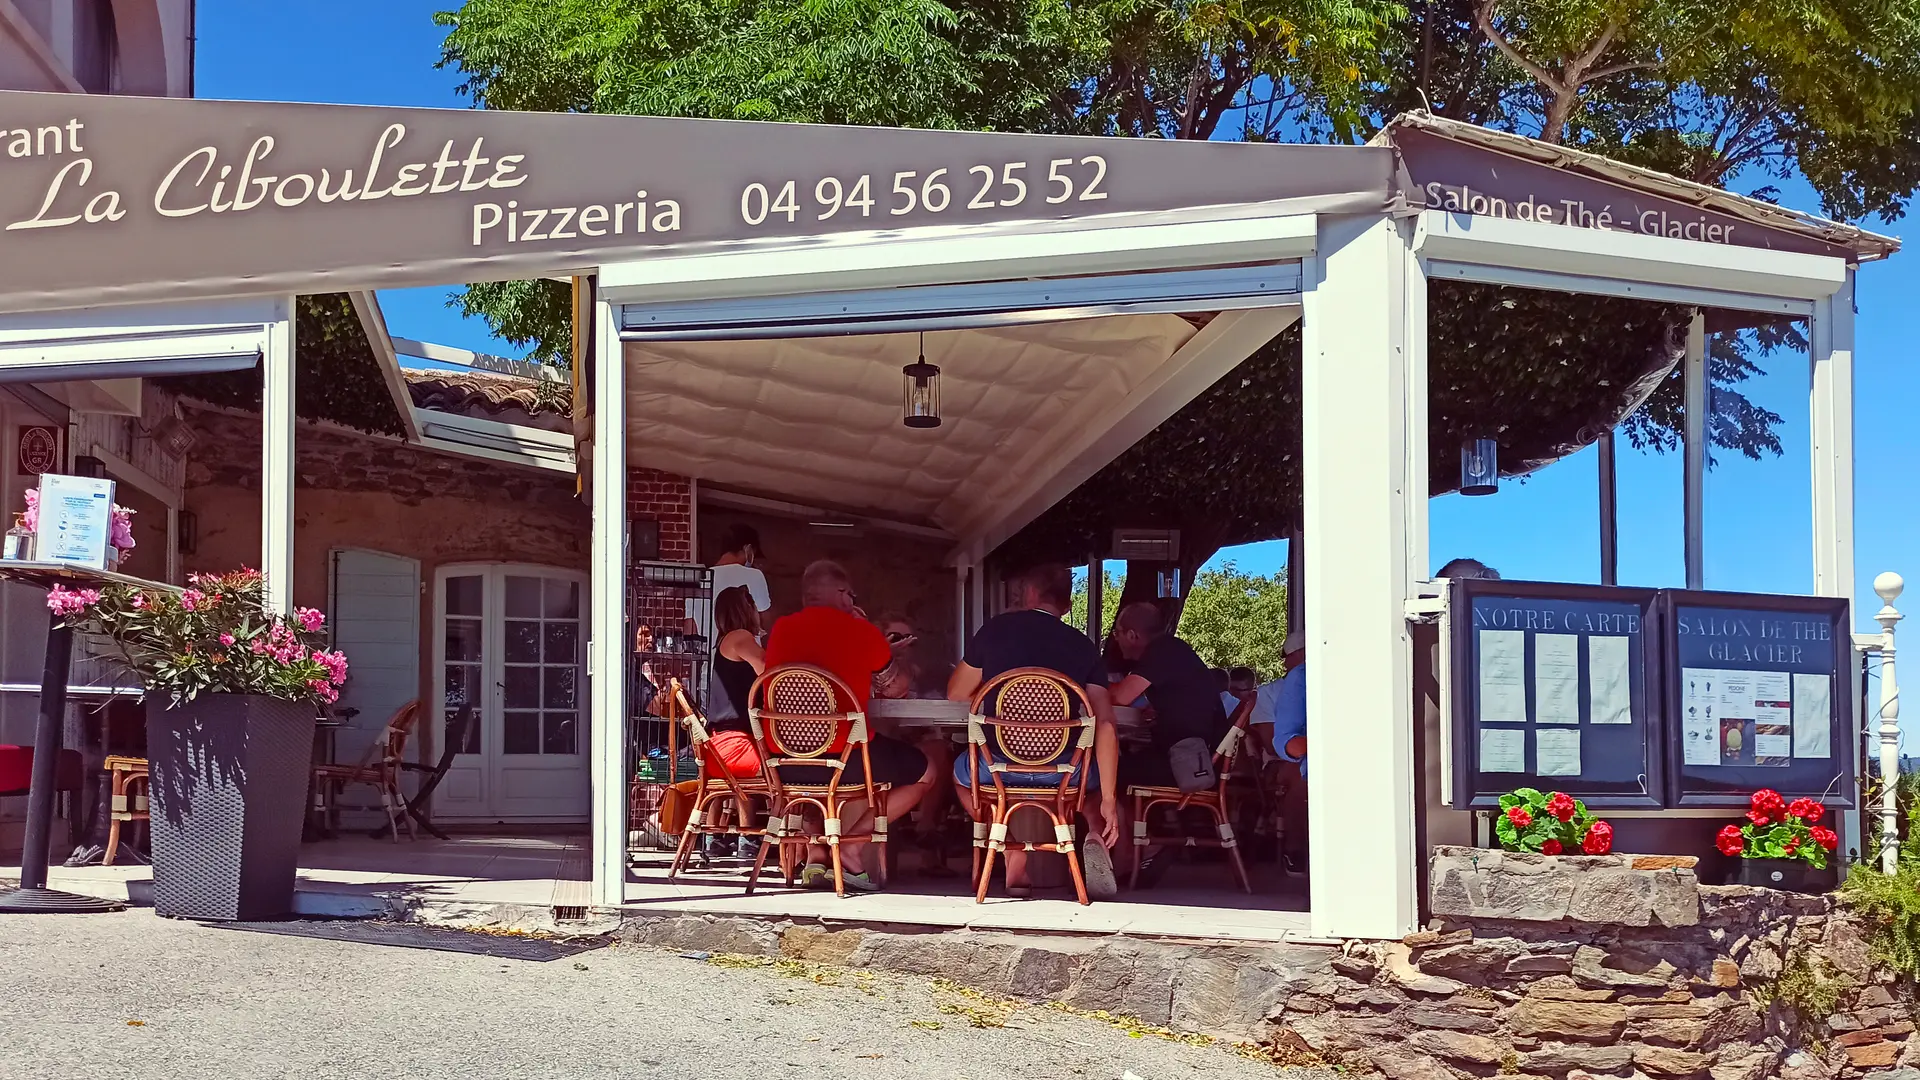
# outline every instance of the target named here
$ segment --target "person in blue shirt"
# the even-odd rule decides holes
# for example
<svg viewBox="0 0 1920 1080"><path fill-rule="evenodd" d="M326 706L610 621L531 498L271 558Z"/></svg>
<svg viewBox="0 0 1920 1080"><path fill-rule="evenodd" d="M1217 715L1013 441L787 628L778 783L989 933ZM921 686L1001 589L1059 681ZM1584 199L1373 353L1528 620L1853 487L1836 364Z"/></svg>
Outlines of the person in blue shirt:
<svg viewBox="0 0 1920 1080"><path fill-rule="evenodd" d="M1290 631L1283 645L1284 676L1258 687L1250 722L1251 734L1258 744L1270 745L1279 759L1277 771L1281 787L1282 857L1288 869L1298 874L1307 872L1307 808L1306 653L1303 636L1297 631Z"/></svg>

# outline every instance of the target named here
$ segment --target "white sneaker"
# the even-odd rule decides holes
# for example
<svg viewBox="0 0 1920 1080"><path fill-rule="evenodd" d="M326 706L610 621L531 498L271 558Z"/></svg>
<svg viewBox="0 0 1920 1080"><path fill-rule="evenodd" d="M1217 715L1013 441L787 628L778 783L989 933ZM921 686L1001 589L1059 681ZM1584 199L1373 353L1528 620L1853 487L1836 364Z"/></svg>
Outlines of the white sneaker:
<svg viewBox="0 0 1920 1080"><path fill-rule="evenodd" d="M1080 848L1080 861L1084 879L1090 898L1110 899L1118 895L1118 883L1110 856L1106 849L1097 843L1089 842Z"/></svg>

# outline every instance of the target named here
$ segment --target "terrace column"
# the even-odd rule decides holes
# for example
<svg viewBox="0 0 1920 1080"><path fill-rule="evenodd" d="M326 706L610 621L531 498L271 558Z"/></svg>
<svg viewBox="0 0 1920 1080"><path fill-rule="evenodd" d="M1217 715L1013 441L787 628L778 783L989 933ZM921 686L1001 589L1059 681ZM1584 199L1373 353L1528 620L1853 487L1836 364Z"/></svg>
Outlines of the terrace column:
<svg viewBox="0 0 1920 1080"><path fill-rule="evenodd" d="M1418 909L1414 817L1411 637L1405 615L1412 582L1427 578L1426 289L1424 272L1413 249L1414 223L1383 217L1321 217L1316 257L1308 262L1304 300L1302 401L1304 514L1304 629L1309 654L1308 711L1312 932L1321 937L1398 937L1415 929Z"/></svg>
<svg viewBox="0 0 1920 1080"><path fill-rule="evenodd" d="M1810 388L1813 539L1813 592L1819 596L1846 597L1855 596L1854 537L1853 353L1855 271L1850 268L1840 289L1828 297L1815 300L1809 329L1811 378ZM1861 839L1861 813L1857 810L1844 813L1843 849L1857 849ZM1849 702L1859 703L1862 691L1858 666L1850 664ZM1850 740L1857 776L1868 764L1860 759L1861 739Z"/></svg>
<svg viewBox="0 0 1920 1080"><path fill-rule="evenodd" d="M624 901L627 822L626 723L626 541L626 411L624 359L615 306L603 300L594 306L591 385L593 428L591 487L592 507L589 670L590 689L589 762L592 791L592 896L595 907L613 907Z"/></svg>
<svg viewBox="0 0 1920 1080"><path fill-rule="evenodd" d="M262 547L259 567L264 576L266 606L270 612L291 613L292 607L294 540L295 344L296 299L288 296L280 318L268 326L263 353L261 529Z"/></svg>

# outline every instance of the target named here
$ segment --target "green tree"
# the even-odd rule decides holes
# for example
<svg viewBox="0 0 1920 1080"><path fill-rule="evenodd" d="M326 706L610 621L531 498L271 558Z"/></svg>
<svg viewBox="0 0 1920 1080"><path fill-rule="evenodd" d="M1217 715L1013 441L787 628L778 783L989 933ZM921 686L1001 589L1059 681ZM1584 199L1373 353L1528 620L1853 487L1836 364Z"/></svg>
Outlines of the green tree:
<svg viewBox="0 0 1920 1080"><path fill-rule="evenodd" d="M1103 568L1102 611L1101 627L1103 636L1112 629L1119 608L1124 581ZM1089 588L1087 577L1081 576L1076 578L1074 585L1071 610L1068 616L1068 623L1077 628L1086 628L1088 621Z"/></svg>
<svg viewBox="0 0 1920 1080"><path fill-rule="evenodd" d="M1220 668L1252 667L1265 682L1283 675L1282 648L1286 634L1287 594L1284 572L1265 577L1246 574L1230 561L1219 567L1207 569L1195 580L1182 609L1177 631L1209 665Z"/></svg>

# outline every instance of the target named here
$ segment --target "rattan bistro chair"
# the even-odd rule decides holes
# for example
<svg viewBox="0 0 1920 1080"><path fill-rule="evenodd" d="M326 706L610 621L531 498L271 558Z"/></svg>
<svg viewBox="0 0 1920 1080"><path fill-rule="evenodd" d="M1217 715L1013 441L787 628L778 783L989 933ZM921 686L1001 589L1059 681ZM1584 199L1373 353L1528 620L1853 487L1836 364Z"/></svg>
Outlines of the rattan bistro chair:
<svg viewBox="0 0 1920 1080"><path fill-rule="evenodd" d="M842 708L841 703L857 700L842 679L819 667L796 664L769 669L754 682L748 697L751 734L761 755L772 802L768 822L751 877L757 882L771 847L780 849L781 865L789 886L810 845L821 844L829 848L836 893L846 895L841 852L843 809L848 803L864 800L874 813L871 843L879 849L872 855L877 878L886 882L887 817L879 798L891 785L874 782L868 746L869 737L864 712ZM841 776L856 752L862 765L864 784L849 791L841 789ZM821 814L821 831L815 834L805 825L809 810Z"/></svg>
<svg viewBox="0 0 1920 1080"><path fill-rule="evenodd" d="M409 840L417 839L412 817L406 811L407 801L399 783L407 742L422 713L421 703L416 699L404 705L393 716L359 762L353 765L321 765L314 768L314 783L330 813L336 808L340 790L349 785L366 785L377 789L394 842L398 843L400 826L404 823Z"/></svg>
<svg viewBox="0 0 1920 1080"><path fill-rule="evenodd" d="M968 752L972 777L976 903L985 903L996 854L1007 849L1009 823L1016 812L1029 809L1049 815L1056 839L1052 843L1021 843L1023 850L1056 852L1065 855L1080 905L1090 903L1074 840L1074 824L1081 807L1096 729L1095 719L1083 689L1061 673L1036 667L1008 671L987 682L975 694L968 722ZM992 776L991 791L982 778Z"/></svg>
<svg viewBox="0 0 1920 1080"><path fill-rule="evenodd" d="M1147 849L1156 844L1195 847L1217 847L1226 851L1243 890L1251 895L1253 890L1232 829L1228 789L1234 764L1246 734L1254 702L1250 699L1241 702L1233 713L1231 725L1214 752L1214 765L1218 779L1215 787L1186 794L1176 787L1136 785L1127 787L1126 793L1133 801L1133 841L1136 851L1129 887L1137 889L1141 864ZM1198 838L1187 835L1153 835L1149 828L1149 814L1160 805L1173 808L1177 820L1179 812L1191 807L1206 810L1215 823L1217 838Z"/></svg>
<svg viewBox="0 0 1920 1080"><path fill-rule="evenodd" d="M700 837L714 835L738 835L764 837L766 829L749 827L755 798L772 805L773 793L764 773L754 777L735 777L714 750L703 718L688 699L678 678L669 678L666 719L684 726L700 771L691 797L692 805L666 880L674 883L683 872ZM746 892L752 894L758 882L758 869L748 881Z"/></svg>

